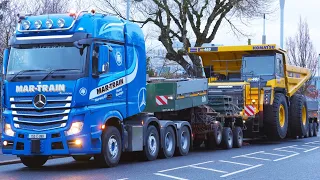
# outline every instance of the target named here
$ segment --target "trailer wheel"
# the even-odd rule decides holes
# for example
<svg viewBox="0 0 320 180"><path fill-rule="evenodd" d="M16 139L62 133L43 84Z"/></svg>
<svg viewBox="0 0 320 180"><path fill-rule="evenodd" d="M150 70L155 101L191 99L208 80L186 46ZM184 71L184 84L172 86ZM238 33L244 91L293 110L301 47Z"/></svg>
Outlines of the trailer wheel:
<svg viewBox="0 0 320 180"><path fill-rule="evenodd" d="M264 108L264 120L265 130L267 137L273 140L277 140L286 138L288 127L288 108L286 99L284 95L280 93L276 93L274 97L274 100L272 105L265 105Z"/></svg>
<svg viewBox="0 0 320 180"><path fill-rule="evenodd" d="M90 155L75 155L73 156L72 156L75 161L89 161L90 160L92 156Z"/></svg>
<svg viewBox="0 0 320 180"><path fill-rule="evenodd" d="M233 129L233 146L234 148L238 148L242 147L243 141L243 133L241 127L237 126Z"/></svg>
<svg viewBox="0 0 320 180"><path fill-rule="evenodd" d="M313 136L317 136L317 131L318 133L317 127L317 123L315 122L313 122Z"/></svg>
<svg viewBox="0 0 320 180"><path fill-rule="evenodd" d="M161 157L164 158L171 158L174 154L176 145L176 141L174 129L170 126L168 126L165 130L163 139L164 137L163 143L164 141L163 147L161 151Z"/></svg>
<svg viewBox="0 0 320 180"><path fill-rule="evenodd" d="M155 126L151 125L150 125L147 130L146 137L145 135L145 140L146 144L144 148L144 156L146 160L150 161L155 160L158 156L159 151L160 147L159 134Z"/></svg>
<svg viewBox="0 0 320 180"><path fill-rule="evenodd" d="M225 127L223 130L222 139L221 146L225 149L231 149L233 146L233 135L232 131L230 127Z"/></svg>
<svg viewBox="0 0 320 180"><path fill-rule="evenodd" d="M308 127L308 130L307 130L305 135L303 136L300 137L302 138L306 138L310 137L310 133L311 129L310 128L310 124Z"/></svg>
<svg viewBox="0 0 320 180"><path fill-rule="evenodd" d="M121 136L118 129L116 127L110 126L103 133L102 138L102 145L101 154L96 155L95 154L94 159L97 163L103 167L113 167L117 165L120 159L122 151L122 147Z"/></svg>
<svg viewBox="0 0 320 180"><path fill-rule="evenodd" d="M30 168L39 168L43 166L47 161L48 160L48 156L29 156L31 157L26 156L24 157L20 157L21 162L26 166Z"/></svg>
<svg viewBox="0 0 320 180"><path fill-rule="evenodd" d="M212 133L208 133L208 140L207 138L205 145L206 143L206 148L212 150L219 146L221 144L222 138L222 131L223 127L219 121L217 121L215 125L214 123L214 128Z"/></svg>
<svg viewBox="0 0 320 180"><path fill-rule="evenodd" d="M305 136L308 130L308 119L307 108L307 104L306 100L304 96L299 94L294 94L296 95L293 95L290 101L290 118L289 116L290 122L290 128L293 137L300 136Z"/></svg>
<svg viewBox="0 0 320 180"><path fill-rule="evenodd" d="M313 123L309 123L309 137L313 137L314 135L314 130Z"/></svg>
<svg viewBox="0 0 320 180"><path fill-rule="evenodd" d="M179 156L183 156L187 155L190 149L190 132L187 126L183 126L180 130L179 132L178 130L178 135L180 138L180 142L177 147L176 152L175 154Z"/></svg>

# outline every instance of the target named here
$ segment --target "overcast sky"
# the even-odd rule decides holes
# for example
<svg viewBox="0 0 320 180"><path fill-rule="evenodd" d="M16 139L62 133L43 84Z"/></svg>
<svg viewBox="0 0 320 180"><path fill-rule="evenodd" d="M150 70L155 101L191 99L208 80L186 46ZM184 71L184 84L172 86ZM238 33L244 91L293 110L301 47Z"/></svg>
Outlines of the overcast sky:
<svg viewBox="0 0 320 180"><path fill-rule="evenodd" d="M314 45L317 53L320 53L320 17L320 0L286 0L285 4L284 19L284 37L294 36L297 31L300 16L308 21L310 31L310 35ZM280 46L280 11L276 11L271 17L267 15L266 27L267 43L275 43ZM213 43L228 45L238 45L247 43L247 38L243 38L237 39L230 30L230 28L225 24L219 31ZM262 42L263 24L263 19L259 20L252 22L249 28L241 27L248 33L252 33L252 44L257 44ZM284 46L285 44L285 38L284 40ZM224 34L227 33L227 36Z"/></svg>

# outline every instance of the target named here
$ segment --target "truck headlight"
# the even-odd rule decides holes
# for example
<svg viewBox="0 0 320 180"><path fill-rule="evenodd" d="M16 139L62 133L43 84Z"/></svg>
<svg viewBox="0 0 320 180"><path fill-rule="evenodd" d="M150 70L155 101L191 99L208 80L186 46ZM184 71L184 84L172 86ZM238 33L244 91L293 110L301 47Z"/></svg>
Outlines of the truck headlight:
<svg viewBox="0 0 320 180"><path fill-rule="evenodd" d="M76 134L82 131L83 126L83 122L73 122L70 128L66 133L68 136L71 135Z"/></svg>
<svg viewBox="0 0 320 180"><path fill-rule="evenodd" d="M10 136L14 136L15 134L16 133L12 130L11 125L6 123L5 126L4 130L6 135Z"/></svg>

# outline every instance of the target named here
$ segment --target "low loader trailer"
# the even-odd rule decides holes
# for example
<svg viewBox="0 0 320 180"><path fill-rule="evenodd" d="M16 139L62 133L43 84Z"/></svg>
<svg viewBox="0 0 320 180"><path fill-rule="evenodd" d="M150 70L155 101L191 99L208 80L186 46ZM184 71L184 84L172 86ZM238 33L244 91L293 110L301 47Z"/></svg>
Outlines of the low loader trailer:
<svg viewBox="0 0 320 180"><path fill-rule="evenodd" d="M214 148L221 146L226 149L242 146L243 132L243 122L240 115L222 116L208 105L208 84L207 79L167 79L159 81L148 80L146 76L146 54L144 36L141 29L137 24L91 10L61 14L39 15L20 15L16 30L9 43L10 48L4 51L3 62L3 69L4 77L2 102L4 106L3 117L2 150L3 154L17 155L21 160L23 164L31 168L40 167L44 165L50 156L71 156L77 161L87 161L93 157L96 162L103 167L113 167L117 165L122 154L128 152L141 152L145 160L154 160L160 157L169 158L175 155L187 155L193 144L198 144L205 142L208 148Z"/></svg>
<svg viewBox="0 0 320 180"><path fill-rule="evenodd" d="M189 48L189 53L200 56L204 69L206 78L208 78L208 91L209 105L217 111L219 110L224 117L230 114L239 114L243 120L244 124L244 138L267 137L273 140L280 140L289 137L302 137L317 136L318 128L318 118L309 118L306 97L298 91L310 78L311 74L309 69L295 66L289 64L287 55L285 51L274 44L264 44L260 45L227 46L207 47L193 47ZM220 105L217 107L217 97L220 97ZM226 99L228 98L231 103L226 103Z"/></svg>

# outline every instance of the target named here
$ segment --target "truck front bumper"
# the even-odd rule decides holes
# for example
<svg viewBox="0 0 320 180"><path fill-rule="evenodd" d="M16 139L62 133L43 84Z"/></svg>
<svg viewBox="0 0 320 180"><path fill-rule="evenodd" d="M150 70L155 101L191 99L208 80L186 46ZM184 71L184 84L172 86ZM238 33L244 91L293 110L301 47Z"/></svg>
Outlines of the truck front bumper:
<svg viewBox="0 0 320 180"><path fill-rule="evenodd" d="M101 152L101 131L91 132L87 133L83 132L76 135L66 136L64 131L57 132L53 132L39 133L40 132L32 133L20 132L18 131L14 137L8 136L6 134L2 133L2 150L3 154L10 154L20 156L49 155L47 156L62 155L69 155L92 154L96 154ZM33 139L29 138L29 134L44 134L47 136L44 138Z"/></svg>

